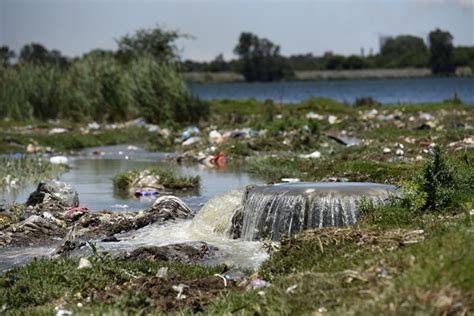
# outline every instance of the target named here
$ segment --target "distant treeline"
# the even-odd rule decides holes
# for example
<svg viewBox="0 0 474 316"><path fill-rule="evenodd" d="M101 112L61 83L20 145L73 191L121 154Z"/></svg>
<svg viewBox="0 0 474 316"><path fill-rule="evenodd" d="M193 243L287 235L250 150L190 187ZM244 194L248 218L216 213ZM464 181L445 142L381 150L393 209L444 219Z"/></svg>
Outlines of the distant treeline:
<svg viewBox="0 0 474 316"><path fill-rule="evenodd" d="M297 55L286 57L279 55L280 47L267 39L258 37L250 33L242 33L234 51L239 58L229 61L225 61L221 53L212 62L197 62L189 60L182 62L182 67L185 72L239 72L249 81L271 81L285 79L291 79L294 75L294 71L374 69L385 68L391 69L408 68L431 68L434 74L448 75L454 73L456 67L467 66L474 70L474 47L454 47L452 43L453 39L452 35L448 32L437 29L429 34L429 48L421 38L410 35L403 35L388 39L383 45L379 54L364 57L356 55L345 56L328 53L323 56L315 56L311 54Z"/></svg>
<svg viewBox="0 0 474 316"><path fill-rule="evenodd" d="M4 46L0 48L0 117L21 120L38 119L42 120L61 119L76 121L103 121L115 122L141 117L152 123L189 123L208 116L208 105L193 97L178 70L176 48L173 41L180 36L176 32L157 29L141 30L134 34L124 36L117 41L119 48L116 52L97 50L92 51L79 58L70 60L55 50L51 51L36 43L25 45L21 50L16 63L12 63L16 53Z"/></svg>

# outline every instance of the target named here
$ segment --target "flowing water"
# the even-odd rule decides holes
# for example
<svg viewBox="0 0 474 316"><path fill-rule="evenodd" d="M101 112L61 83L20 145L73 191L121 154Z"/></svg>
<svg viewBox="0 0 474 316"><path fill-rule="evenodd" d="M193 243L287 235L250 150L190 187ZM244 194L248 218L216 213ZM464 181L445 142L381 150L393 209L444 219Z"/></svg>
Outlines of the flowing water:
<svg viewBox="0 0 474 316"><path fill-rule="evenodd" d="M161 246L184 242L203 241L218 248L218 254L205 262L209 264L220 263L251 268L257 266L268 257L260 242L253 241L264 236L277 241L282 233L290 235L307 228L350 225L359 219L357 208L362 199L376 203L382 203L395 190L393 186L369 183L299 183L267 185L254 185L260 182L235 168L220 170L197 167L182 167L176 167L185 174L202 176L202 184L200 190L187 192L182 197L184 201L198 211L193 219L170 222L165 225L153 224L138 230L116 235L120 242L107 242L95 241L98 250L112 252L130 251L143 246ZM77 188L82 206L87 206L94 210L115 208L120 202L128 207L119 206L119 210L144 209L154 202L114 196L111 178L118 172L139 167L149 167L159 164L168 164L165 159L166 155L161 153L148 153L140 149L126 146L114 146L84 151L71 161L73 168L59 178ZM14 265L24 264L33 258L51 254L60 241L47 247L5 248L0 252L0 272ZM241 239L236 240L229 238L232 228L234 215L242 209L244 213ZM17 197L24 201L33 187L28 187ZM94 155L93 151L102 151L102 155Z"/></svg>
<svg viewBox="0 0 474 316"><path fill-rule="evenodd" d="M362 200L376 204L382 203L392 194L397 194L395 186L371 183L286 183L281 184L262 186L256 186L248 192L244 206L244 218L241 239L246 240L254 240L264 236L277 241L282 234L292 235L305 229L312 228L351 225L361 217L357 210Z"/></svg>

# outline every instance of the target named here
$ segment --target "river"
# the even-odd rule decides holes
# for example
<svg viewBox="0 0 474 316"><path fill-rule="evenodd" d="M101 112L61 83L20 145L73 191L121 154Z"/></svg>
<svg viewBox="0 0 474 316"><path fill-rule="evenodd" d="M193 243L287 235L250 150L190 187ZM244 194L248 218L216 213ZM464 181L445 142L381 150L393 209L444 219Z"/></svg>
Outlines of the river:
<svg viewBox="0 0 474 316"><path fill-rule="evenodd" d="M225 99L247 99L254 98L258 100L272 99L277 102L288 103L296 103L306 100L311 97L326 97L351 104L359 97L371 96L383 104L432 103L452 98L456 94L466 104L474 105L474 77L444 77L442 78L381 79L373 80L329 80L259 83L227 83L219 84L215 83L197 84L190 85L192 92L204 100Z"/></svg>

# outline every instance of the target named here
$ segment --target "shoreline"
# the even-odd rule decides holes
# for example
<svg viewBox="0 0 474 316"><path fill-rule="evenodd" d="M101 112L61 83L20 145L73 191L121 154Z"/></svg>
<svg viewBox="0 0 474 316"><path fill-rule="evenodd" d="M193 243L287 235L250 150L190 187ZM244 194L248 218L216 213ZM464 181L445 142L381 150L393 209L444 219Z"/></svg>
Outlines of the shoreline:
<svg viewBox="0 0 474 316"><path fill-rule="evenodd" d="M313 70L295 71L295 77L291 81L333 80L349 80L372 79L396 79L419 78L439 78L439 76L434 76L429 68L404 68L402 69L371 69L349 70ZM244 78L241 74L234 72L187 72L182 74L186 82L194 84L223 83L242 83L246 82ZM455 74L451 77L471 77L474 75L472 69L468 67L457 67ZM441 76L445 78L450 76Z"/></svg>

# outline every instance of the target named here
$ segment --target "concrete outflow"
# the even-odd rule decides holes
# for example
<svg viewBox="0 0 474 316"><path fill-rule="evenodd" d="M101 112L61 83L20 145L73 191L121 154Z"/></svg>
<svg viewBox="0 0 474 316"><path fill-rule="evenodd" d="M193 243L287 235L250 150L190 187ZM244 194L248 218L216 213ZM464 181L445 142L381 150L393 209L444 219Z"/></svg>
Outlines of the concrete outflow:
<svg viewBox="0 0 474 316"><path fill-rule="evenodd" d="M287 183L259 186L255 186L249 189L244 202L243 215L243 220L240 238L244 240L256 240L262 238L268 238L272 240L278 240L282 234L291 235L307 229L322 227L341 226L351 225L357 221L361 216L358 211L358 207L362 200L370 201L377 205L386 202L389 196L399 194L395 186L371 183L301 183ZM233 225L238 224L234 221Z"/></svg>

